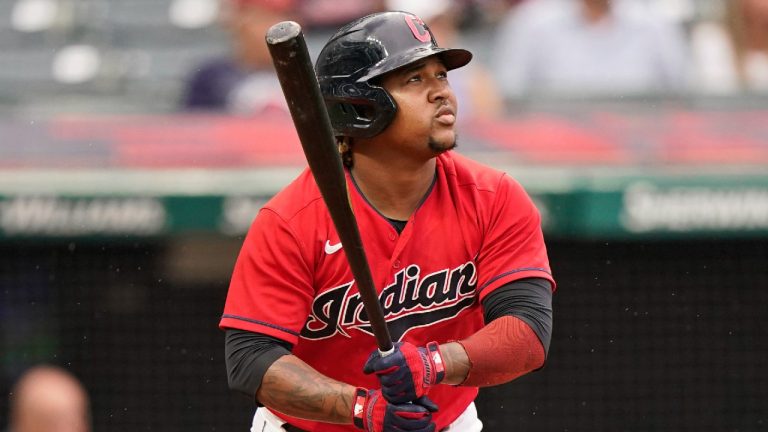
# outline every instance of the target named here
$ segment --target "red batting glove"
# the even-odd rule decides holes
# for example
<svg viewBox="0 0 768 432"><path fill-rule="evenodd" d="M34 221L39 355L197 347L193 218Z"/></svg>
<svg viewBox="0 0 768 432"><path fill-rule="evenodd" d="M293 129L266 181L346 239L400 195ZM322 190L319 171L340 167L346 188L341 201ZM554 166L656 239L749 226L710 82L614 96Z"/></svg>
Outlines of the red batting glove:
<svg viewBox="0 0 768 432"><path fill-rule="evenodd" d="M379 378L382 388L382 393L389 402L397 404L412 402L426 395L430 387L442 381L445 376L445 368L443 360L438 344L434 342L428 343L426 347L417 347L409 343L397 342L394 347L394 352L386 356L382 356L378 350L373 352L364 366L363 370L365 374L375 373Z"/></svg>
<svg viewBox="0 0 768 432"><path fill-rule="evenodd" d="M367 432L383 432L398 431L421 432L434 432L436 427L432 420L432 412L436 411L437 407L429 401L423 405L418 403L397 405L388 403L379 390L368 390L358 387L353 406L353 422L356 427Z"/></svg>

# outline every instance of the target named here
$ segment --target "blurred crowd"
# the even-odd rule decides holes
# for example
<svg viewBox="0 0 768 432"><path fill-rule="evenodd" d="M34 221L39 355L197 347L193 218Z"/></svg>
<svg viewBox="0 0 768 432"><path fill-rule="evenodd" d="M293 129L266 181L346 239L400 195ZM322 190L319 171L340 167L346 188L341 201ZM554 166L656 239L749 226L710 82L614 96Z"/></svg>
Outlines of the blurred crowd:
<svg viewBox="0 0 768 432"><path fill-rule="evenodd" d="M537 97L629 97L637 95L723 94L768 92L768 0L688 1L612 0L386 0L372 2L305 0L223 0L229 3L223 22L230 31L234 48L231 57L214 59L194 70L186 88L183 105L187 109L212 109L243 113L285 106L272 73L269 55L261 40L271 24L286 19L293 19L305 25L310 33L334 28L354 17L381 10L406 10L419 15L433 30L439 43L444 46L467 46L477 54L472 67L453 72L449 78L461 101L464 117L497 115L503 111L504 102L514 103L515 99Z"/></svg>
<svg viewBox="0 0 768 432"><path fill-rule="evenodd" d="M698 17L692 1L685 10L684 2L677 1L655 2L632 0L528 0L506 14L499 26L497 38L493 50L496 54L492 69L502 91L508 97L542 93L627 95L649 93L663 94L688 92L719 93L768 90L768 3L764 0L728 0L719 4L721 10L708 17Z"/></svg>
<svg viewBox="0 0 768 432"><path fill-rule="evenodd" d="M304 26L311 55L339 25L368 13L385 10L404 10L416 13L433 29L440 45L468 47L477 56L471 67L452 73L450 79L462 102L463 117L498 115L521 99L560 97L628 98L638 95L739 95L768 94L768 0L306 0L166 0L169 24L191 29L211 26L227 37L221 41L218 55L187 62L184 70L176 74L175 109L249 114L286 110L264 41L264 33L274 23L291 18ZM81 70L99 68L112 70L104 64L111 60L136 76L151 68L147 66L149 56L137 56L134 48L127 57L94 59L95 53L81 49L73 57L77 67L57 64L60 80L83 81ZM43 16L54 15L51 4L78 3L73 0L16 0L10 15L17 28L28 33L41 31ZM183 45L158 56L166 61L184 50ZM127 5L144 0L93 0L99 2ZM190 38L189 47L199 43Z"/></svg>

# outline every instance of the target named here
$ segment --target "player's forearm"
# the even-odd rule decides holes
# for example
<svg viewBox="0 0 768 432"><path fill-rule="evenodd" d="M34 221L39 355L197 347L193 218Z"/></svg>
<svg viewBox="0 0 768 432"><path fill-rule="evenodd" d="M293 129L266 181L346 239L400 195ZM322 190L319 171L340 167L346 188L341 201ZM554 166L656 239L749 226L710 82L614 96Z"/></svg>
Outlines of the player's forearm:
<svg viewBox="0 0 768 432"><path fill-rule="evenodd" d="M456 342L451 342L446 344L440 345L440 351L443 357L445 363L446 375L442 382L443 384L456 385L461 384L466 378L469 372L471 366L468 355L462 345Z"/></svg>
<svg viewBox="0 0 768 432"><path fill-rule="evenodd" d="M455 385L488 386L502 384L541 367L545 358L543 346L531 328L524 321L512 316L505 316L494 321L465 340L441 345L440 349L446 365L446 376L442 383Z"/></svg>
<svg viewBox="0 0 768 432"><path fill-rule="evenodd" d="M262 383L257 393L258 400L266 406L288 415L300 418L331 423L343 423L347 424L352 422L351 416L355 387L332 379L322 375L297 357L290 355L286 355L274 362L269 368L264 376Z"/></svg>

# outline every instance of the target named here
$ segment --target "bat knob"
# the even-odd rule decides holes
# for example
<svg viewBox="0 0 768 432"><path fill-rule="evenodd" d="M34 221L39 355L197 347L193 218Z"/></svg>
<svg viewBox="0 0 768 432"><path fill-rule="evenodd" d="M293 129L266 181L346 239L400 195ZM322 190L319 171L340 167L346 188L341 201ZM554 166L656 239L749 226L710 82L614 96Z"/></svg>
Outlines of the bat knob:
<svg viewBox="0 0 768 432"><path fill-rule="evenodd" d="M293 21L283 21L272 26L266 33L266 42L271 45L275 45L297 38L301 33L301 26L297 23Z"/></svg>

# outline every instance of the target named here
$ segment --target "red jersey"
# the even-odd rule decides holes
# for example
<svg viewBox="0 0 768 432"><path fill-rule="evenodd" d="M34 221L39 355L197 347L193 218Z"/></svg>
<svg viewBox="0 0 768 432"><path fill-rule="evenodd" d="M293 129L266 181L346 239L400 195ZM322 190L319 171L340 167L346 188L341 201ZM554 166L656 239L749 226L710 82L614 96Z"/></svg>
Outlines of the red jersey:
<svg viewBox="0 0 768 432"><path fill-rule="evenodd" d="M467 338L484 326L481 300L495 289L517 279L533 277L548 279L554 287L540 225L540 215L521 186L507 175L449 151L437 157L435 182L400 234L366 199L346 172L350 201L358 224L366 254L392 338L421 346L433 340L440 343ZM362 367L371 352L377 348L360 297L332 221L311 173L307 170L262 207L247 236L235 266L220 327L259 332L295 344L292 353L326 376L355 386L379 388L377 377L362 374ZM453 422L477 396L476 387L438 385L430 389L429 396L441 408L433 416L438 431ZM355 427L302 420L275 413L295 426L310 431L354 431Z"/></svg>

